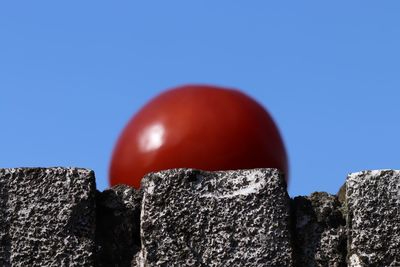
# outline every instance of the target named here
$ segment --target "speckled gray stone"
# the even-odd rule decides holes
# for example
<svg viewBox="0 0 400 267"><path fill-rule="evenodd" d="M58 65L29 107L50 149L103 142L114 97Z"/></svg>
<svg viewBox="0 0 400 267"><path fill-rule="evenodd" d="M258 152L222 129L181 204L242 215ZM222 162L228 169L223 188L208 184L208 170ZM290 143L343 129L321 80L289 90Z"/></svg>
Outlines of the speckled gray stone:
<svg viewBox="0 0 400 267"><path fill-rule="evenodd" d="M98 192L96 200L96 242L97 250L96 254L97 262L96 266L130 266L133 256L140 250L140 216L141 200L142 196L141 192L131 187L124 185L118 185L102 192Z"/></svg>
<svg viewBox="0 0 400 267"><path fill-rule="evenodd" d="M95 193L95 185L94 174L91 170L70 168L18 168L16 169L0 169L0 265L5 266L94 266Z"/></svg>
<svg viewBox="0 0 400 267"><path fill-rule="evenodd" d="M341 204L336 196L323 192L316 192L306 197L296 197L293 201L293 209L295 223L294 244L296 259L296 266L318 267L322 266L337 267L346 266L346 244L347 240L346 233L346 222L341 210Z"/></svg>
<svg viewBox="0 0 400 267"><path fill-rule="evenodd" d="M141 231L142 247L137 260L138 266L292 266L292 255L289 212L289 199L286 189L286 184L281 174L276 169L262 169L216 172L206 172L190 169L177 169L147 175L142 181L143 195L141 218Z"/></svg>
<svg viewBox="0 0 400 267"><path fill-rule="evenodd" d="M10 226L10 219L9 212L7 212L7 204L9 196L8 189L9 191L9 185L11 177L11 174L7 171L3 169L0 169L0 266L10 266L11 247L11 243L9 230Z"/></svg>
<svg viewBox="0 0 400 267"><path fill-rule="evenodd" d="M388 170L378 170L376 171L366 171L350 174L347 179L346 184L346 200L348 212L348 218L347 218L349 230L348 236L349 240L348 249L348 266L354 267L363 266L400 266L400 171Z"/></svg>

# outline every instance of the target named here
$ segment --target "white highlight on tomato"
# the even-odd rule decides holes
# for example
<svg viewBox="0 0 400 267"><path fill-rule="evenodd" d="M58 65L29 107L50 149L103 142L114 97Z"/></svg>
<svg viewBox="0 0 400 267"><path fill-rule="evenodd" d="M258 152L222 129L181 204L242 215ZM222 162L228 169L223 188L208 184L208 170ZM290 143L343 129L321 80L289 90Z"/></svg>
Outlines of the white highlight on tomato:
<svg viewBox="0 0 400 267"><path fill-rule="evenodd" d="M163 125L161 124L154 124L156 125L152 125L144 130L140 138L139 143L141 150L145 152L149 152L158 149L164 142L165 134L165 130Z"/></svg>

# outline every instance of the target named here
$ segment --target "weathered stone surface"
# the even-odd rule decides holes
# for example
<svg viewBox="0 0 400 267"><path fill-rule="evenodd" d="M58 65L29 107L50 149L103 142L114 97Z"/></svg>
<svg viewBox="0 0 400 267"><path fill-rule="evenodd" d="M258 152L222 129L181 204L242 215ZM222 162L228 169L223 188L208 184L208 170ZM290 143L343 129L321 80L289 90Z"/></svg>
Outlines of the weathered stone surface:
<svg viewBox="0 0 400 267"><path fill-rule="evenodd" d="M346 183L344 183L340 188L336 195L337 195L339 202L343 203L342 204L346 203Z"/></svg>
<svg viewBox="0 0 400 267"><path fill-rule="evenodd" d="M142 186L144 191L141 214L141 229L142 247L137 260L138 266L292 266L292 255L289 212L289 198L286 191L286 184L281 174L276 169L261 169L218 172L206 172L190 169L179 169L150 174L143 179Z"/></svg>
<svg viewBox="0 0 400 267"><path fill-rule="evenodd" d="M20 168L16 169L0 169L0 266L130 266L130 264L142 266L345 266L346 254L348 266L400 266L400 171L386 170L361 172L349 175L345 186L340 191L337 197L326 193L318 192L306 197L296 197L292 202L292 217L289 216L289 201L284 180L277 170L263 169L217 172L206 172L190 169L180 169L150 174L143 180L144 200L141 192L126 186L117 186L96 195L93 172L85 169L65 168ZM343 217L347 217L347 227ZM141 217L141 230L138 225ZM346 237L348 241L346 252Z"/></svg>
<svg viewBox="0 0 400 267"><path fill-rule="evenodd" d="M131 187L124 185L118 185L101 193L98 191L96 203L96 228L97 266L130 266L133 256L140 250L140 216L141 200L142 196L141 192Z"/></svg>
<svg viewBox="0 0 400 267"><path fill-rule="evenodd" d="M342 266L346 266L346 244L347 240L346 235L346 222L341 210L341 205L336 196L323 192L317 192L305 197L296 197L293 201L293 213L295 222L294 245L296 257L296 266L305 266L309 267L324 266L337 267Z"/></svg>
<svg viewBox="0 0 400 267"><path fill-rule="evenodd" d="M350 174L347 179L346 190L346 198L348 213L348 218L347 218L349 230L348 259L349 266L400 266L400 171L388 170L378 170L376 171L366 171Z"/></svg>
<svg viewBox="0 0 400 267"><path fill-rule="evenodd" d="M70 168L20 168L16 169L0 169L0 266L94 266L95 193L95 185L94 174L91 170Z"/></svg>
<svg viewBox="0 0 400 267"><path fill-rule="evenodd" d="M7 204L9 196L9 185L11 177L11 174L7 171L3 169L0 169L0 266L10 266L11 242L9 233L10 223L10 219L9 212L7 212Z"/></svg>

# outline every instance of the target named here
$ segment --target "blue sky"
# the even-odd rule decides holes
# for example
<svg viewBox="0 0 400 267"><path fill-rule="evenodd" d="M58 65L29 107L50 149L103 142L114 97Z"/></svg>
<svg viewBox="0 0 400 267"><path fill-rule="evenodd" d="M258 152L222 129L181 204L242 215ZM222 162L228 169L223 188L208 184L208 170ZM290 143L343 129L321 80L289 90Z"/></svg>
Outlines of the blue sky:
<svg viewBox="0 0 400 267"><path fill-rule="evenodd" d="M186 83L205 83L239 88L262 103L270 112L281 129L289 154L291 174L289 191L292 196L321 191L336 193L348 173L365 169L390 168L399 169L400 133L400 2L396 1L227 1L168 1L50 1L2 1L0 7L0 167L36 166L80 166L96 170L98 189L104 189L108 186L107 175L110 158L115 141L128 119L147 101L167 88Z"/></svg>

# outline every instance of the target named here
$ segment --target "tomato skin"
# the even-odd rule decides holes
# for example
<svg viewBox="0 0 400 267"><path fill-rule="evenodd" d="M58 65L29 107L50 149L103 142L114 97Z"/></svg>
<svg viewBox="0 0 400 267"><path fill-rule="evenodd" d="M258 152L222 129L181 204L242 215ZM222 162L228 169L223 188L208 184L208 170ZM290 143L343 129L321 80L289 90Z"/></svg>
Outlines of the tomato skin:
<svg viewBox="0 0 400 267"><path fill-rule="evenodd" d="M187 85L166 91L149 102L129 121L118 140L112 156L110 171L110 185L127 184L139 189L142 178L146 173L174 168L193 168L212 171L220 170L260 168L277 168L288 174L288 162L285 147L280 134L273 120L265 109L254 100L238 90L202 85Z"/></svg>

